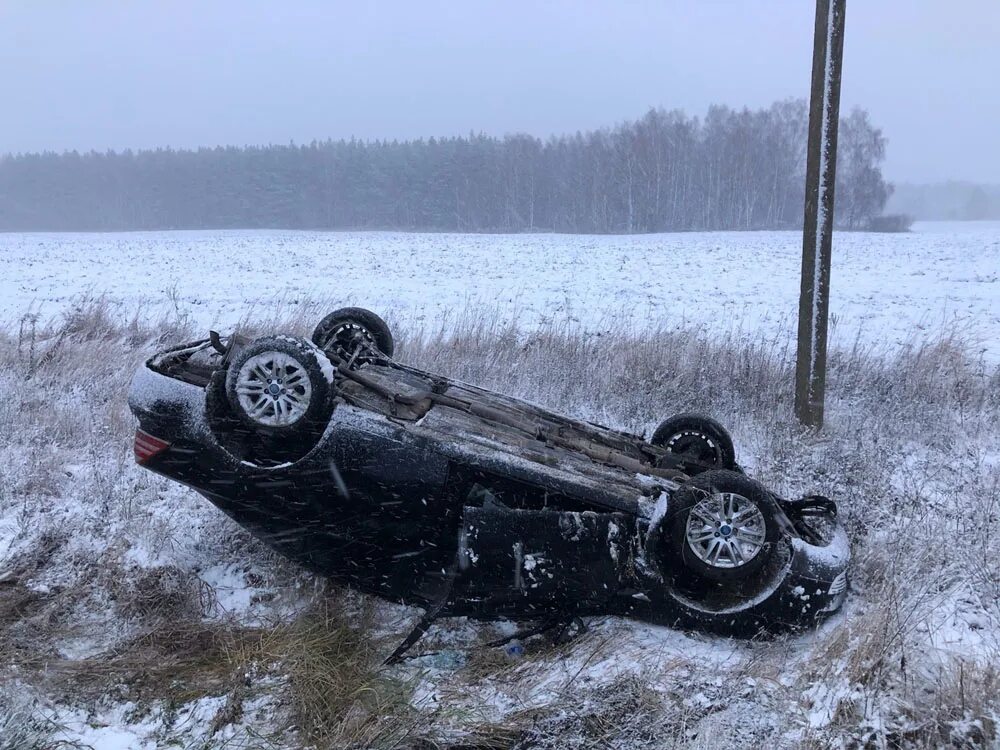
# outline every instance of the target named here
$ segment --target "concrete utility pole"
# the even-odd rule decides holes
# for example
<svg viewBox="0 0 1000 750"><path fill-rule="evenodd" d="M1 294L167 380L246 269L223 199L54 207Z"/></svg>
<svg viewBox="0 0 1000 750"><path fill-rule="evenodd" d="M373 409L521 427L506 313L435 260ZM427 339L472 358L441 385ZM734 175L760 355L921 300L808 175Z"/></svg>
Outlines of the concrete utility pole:
<svg viewBox="0 0 1000 750"><path fill-rule="evenodd" d="M846 0L817 0L810 107L803 238L803 251L797 349L795 409L799 422L817 428L822 426L825 394L829 294L840 92Z"/></svg>

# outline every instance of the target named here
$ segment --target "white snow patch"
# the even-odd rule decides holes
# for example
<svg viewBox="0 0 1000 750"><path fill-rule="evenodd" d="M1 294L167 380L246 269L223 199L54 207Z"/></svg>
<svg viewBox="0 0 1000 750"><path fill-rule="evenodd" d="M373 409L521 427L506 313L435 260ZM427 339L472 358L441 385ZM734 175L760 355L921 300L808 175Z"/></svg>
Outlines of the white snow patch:
<svg viewBox="0 0 1000 750"><path fill-rule="evenodd" d="M168 289L182 311L203 327L229 330L251 310L274 302L292 310L310 299L326 305L361 304L401 321L443 323L488 305L529 327L554 318L578 321L588 331L606 330L611 325L642 328L686 324L714 332L762 330L794 340L801 271L801 231L705 232L621 236L553 235L480 235L240 230L119 233L0 233L0 251L6 271L0 281L0 312L14 319L30 309L46 317L67 308L75 297L88 292L132 308L142 305L149 316L174 309ZM863 343L900 345L913 341L915 328L928 335L953 325L980 337L982 347L995 361L1000 355L1000 222L923 222L906 234L836 233L830 306L832 344L851 345L859 332ZM285 261L279 269L261 268L253 260L280 243ZM345 256L366 273L343 275ZM976 274L970 274L969 258L976 258ZM662 279L683 279L683 284L663 284Z"/></svg>

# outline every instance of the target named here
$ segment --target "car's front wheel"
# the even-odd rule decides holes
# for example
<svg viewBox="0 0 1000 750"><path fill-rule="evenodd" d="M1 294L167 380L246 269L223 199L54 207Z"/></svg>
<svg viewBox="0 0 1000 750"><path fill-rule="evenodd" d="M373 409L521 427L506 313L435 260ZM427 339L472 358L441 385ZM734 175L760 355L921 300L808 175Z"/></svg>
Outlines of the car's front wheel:
<svg viewBox="0 0 1000 750"><path fill-rule="evenodd" d="M729 471L717 470L703 473L685 483L670 498L665 526L661 531L669 538L668 554L690 572L701 578L713 581L732 582L745 580L766 566L774 553L781 534L774 500L763 486L744 475Z"/></svg>

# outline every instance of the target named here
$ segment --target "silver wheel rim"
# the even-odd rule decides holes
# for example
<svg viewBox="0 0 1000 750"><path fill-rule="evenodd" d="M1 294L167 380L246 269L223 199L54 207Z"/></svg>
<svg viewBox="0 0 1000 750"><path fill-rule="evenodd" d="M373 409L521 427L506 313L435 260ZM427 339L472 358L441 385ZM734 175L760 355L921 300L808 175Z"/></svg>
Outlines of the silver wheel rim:
<svg viewBox="0 0 1000 750"><path fill-rule="evenodd" d="M282 352L272 351L262 353L249 358L241 367L236 377L236 394L240 406L250 419L261 425L275 427L292 425L304 416L310 404L312 387L308 376L303 365L293 357Z"/></svg>
<svg viewBox="0 0 1000 750"><path fill-rule="evenodd" d="M686 541L689 548L702 562L714 568L733 569L747 564L759 554L765 542L766 526L764 517L757 505L744 496L734 493L724 492L709 495L694 506L689 513L686 529Z"/></svg>

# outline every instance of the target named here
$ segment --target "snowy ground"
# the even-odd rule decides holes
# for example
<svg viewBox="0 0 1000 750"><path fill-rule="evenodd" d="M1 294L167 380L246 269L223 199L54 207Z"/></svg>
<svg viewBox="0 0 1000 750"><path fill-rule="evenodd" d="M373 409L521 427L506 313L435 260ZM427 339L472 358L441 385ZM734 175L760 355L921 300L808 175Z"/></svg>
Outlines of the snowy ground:
<svg viewBox="0 0 1000 750"><path fill-rule="evenodd" d="M130 452L134 424L123 399L132 369L165 337L174 340L212 323L272 316L277 301L302 333L311 318L294 314L303 300L350 301L395 310L402 359L588 419L643 433L662 415L688 410L711 411L733 430L741 461L753 475L785 495L819 491L838 500L855 551L846 609L816 631L759 642L735 641L607 617L590 620L590 632L564 647L533 639L519 659L482 645L512 626L456 620L437 625L418 647L437 653L385 671L376 665L407 631L418 611L333 591L354 634L345 653L369 648L367 671L346 684L362 696L377 695L376 707L348 702L339 747L402 747L400 736L485 748L832 747L978 747L995 738L1000 714L1000 538L990 532L1000 520L999 224L925 225L911 235L838 234L834 310L843 331L865 322L866 340L889 348L831 357L826 430L805 434L790 415L791 352L776 332L793 322L799 248L795 233L699 234L640 237L484 236L228 232L118 235L0 235L0 625L0 748L306 747L298 703L303 697L301 616L327 601L322 582L269 553L205 499L134 466ZM43 322L89 292L121 304L128 321L139 307L182 314L172 330L120 323L105 304L90 302L75 316ZM657 332L587 336L559 324L575 315L585 330L634 303L634 323L656 322ZM909 351L893 351L919 321L960 336ZM514 347L495 311L544 330ZM451 341L410 335L451 315L458 337ZM355 263L338 278L335 257L349 252ZM682 272L683 293L662 282ZM734 336L698 336L705 329L740 332ZM43 314L37 324L23 318L31 307Z"/></svg>
<svg viewBox="0 0 1000 750"><path fill-rule="evenodd" d="M394 319L422 319L432 324L488 303L531 326L552 319L575 319L592 329L607 327L611 316L623 316L639 327L688 325L716 330L760 330L791 335L796 323L802 236L797 232L720 232L628 236L488 235L258 231L179 232L108 234L0 234L0 319L16 318L31 309L50 316L79 294L105 295L130 307L181 309L202 325L228 326L253 309L310 299L337 305L350 302L393 314ZM1000 359L1000 222L920 223L911 234L838 233L835 237L831 303L832 341L851 344L860 330L863 341L896 344L955 328L976 339L994 360Z"/></svg>

